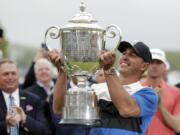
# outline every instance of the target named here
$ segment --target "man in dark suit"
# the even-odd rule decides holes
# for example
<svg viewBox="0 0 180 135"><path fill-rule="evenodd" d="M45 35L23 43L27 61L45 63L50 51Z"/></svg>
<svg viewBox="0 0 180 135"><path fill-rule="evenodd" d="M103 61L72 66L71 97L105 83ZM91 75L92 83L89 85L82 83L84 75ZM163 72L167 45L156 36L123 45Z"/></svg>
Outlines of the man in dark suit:
<svg viewBox="0 0 180 135"><path fill-rule="evenodd" d="M26 89L25 90L29 91L39 96L43 100L48 102L52 101L49 99L51 99L54 85L54 82L52 78L53 74L51 73L53 72L52 69L53 68L51 62L50 63L47 59L43 58L41 58L37 60L34 66L34 69L36 80L34 84Z"/></svg>
<svg viewBox="0 0 180 135"><path fill-rule="evenodd" d="M44 107L45 113L45 117L46 117L51 128L51 135L54 135L55 133L55 123L56 125L58 121L59 123L59 119L53 114L52 107L52 96L54 84L54 81L52 79L52 67L53 69L51 62L44 58L41 58L37 60L34 66L34 69L36 80L35 84L34 84L26 89L24 90L30 92L40 97L41 101L45 103Z"/></svg>
<svg viewBox="0 0 180 135"><path fill-rule="evenodd" d="M24 135L44 135L48 134L49 128L47 122L47 121L44 115L43 105L39 97L30 93L22 91L18 89L18 84L19 78L16 64L13 61L9 60L2 60L0 63L0 115L0 134L2 135L6 135L10 134L11 135L11 129L15 127L17 129L13 132L16 132L17 130L17 134ZM13 97L14 105L15 106L13 111L14 111L13 115L9 113L8 114L10 106L9 104L10 102L9 97Z"/></svg>

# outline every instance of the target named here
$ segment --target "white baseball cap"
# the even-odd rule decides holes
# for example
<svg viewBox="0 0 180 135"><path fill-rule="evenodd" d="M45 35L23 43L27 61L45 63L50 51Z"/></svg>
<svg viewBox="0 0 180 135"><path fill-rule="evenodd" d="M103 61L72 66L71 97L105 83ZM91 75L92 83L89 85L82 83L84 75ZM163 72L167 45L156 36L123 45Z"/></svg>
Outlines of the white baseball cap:
<svg viewBox="0 0 180 135"><path fill-rule="evenodd" d="M156 48L152 49L150 49L150 51L152 55L152 59L160 60L161 61L165 64L167 63L166 56L165 52L163 50Z"/></svg>

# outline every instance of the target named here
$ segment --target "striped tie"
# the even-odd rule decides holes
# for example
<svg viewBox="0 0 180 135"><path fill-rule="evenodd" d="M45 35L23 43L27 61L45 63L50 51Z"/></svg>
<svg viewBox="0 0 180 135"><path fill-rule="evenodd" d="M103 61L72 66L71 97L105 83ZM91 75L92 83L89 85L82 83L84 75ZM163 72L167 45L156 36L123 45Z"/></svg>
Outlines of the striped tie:
<svg viewBox="0 0 180 135"><path fill-rule="evenodd" d="M9 97L9 102L8 113L11 115L15 115L15 113L16 113L14 109L15 109L14 97L11 95ZM9 131L10 135L19 135L18 132L18 125L14 126L13 126L9 128Z"/></svg>

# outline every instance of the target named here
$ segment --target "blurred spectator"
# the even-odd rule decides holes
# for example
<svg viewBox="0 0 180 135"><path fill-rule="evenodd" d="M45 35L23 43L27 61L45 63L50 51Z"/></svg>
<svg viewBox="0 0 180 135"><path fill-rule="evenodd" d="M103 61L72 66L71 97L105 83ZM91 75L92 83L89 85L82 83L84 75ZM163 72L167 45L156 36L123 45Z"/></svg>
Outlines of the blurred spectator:
<svg viewBox="0 0 180 135"><path fill-rule="evenodd" d="M159 49L151 49L152 57L152 61L147 71L147 77L144 83L144 85L146 85L155 88L159 94L159 107L158 111L153 118L153 119L148 129L147 134L148 135L173 135L177 132L180 132L180 91L179 91L175 88L170 86L165 82L164 78L164 74L167 70L166 64L167 60L166 59L165 52Z"/></svg>
<svg viewBox="0 0 180 135"><path fill-rule="evenodd" d="M2 60L0 63L0 134L3 135L8 135L8 134L12 135L11 132L12 131L16 132L19 135L46 135L48 132L49 127L46 125L48 125L45 117L43 112L44 110L42 102L40 102L40 98L37 96L33 94L22 91L18 89L18 85L19 77L17 68L16 64L12 61L8 59L6 60Z"/></svg>
<svg viewBox="0 0 180 135"><path fill-rule="evenodd" d="M165 82L168 82L168 74L170 70L170 65L168 61L167 60L166 58L165 64L166 70L164 72L163 77Z"/></svg>
<svg viewBox="0 0 180 135"><path fill-rule="evenodd" d="M28 90L38 95L44 100L48 102L50 102L50 99L52 95L54 84L54 82L52 78L52 65L48 60L44 58L41 58L37 60L34 66L35 75L36 81L33 85L27 88L26 90ZM42 90L39 90L40 89Z"/></svg>
<svg viewBox="0 0 180 135"><path fill-rule="evenodd" d="M34 66L35 76L36 78L36 82L31 86L26 89L26 90L35 94L39 96L44 103L45 101L45 114L48 120L49 124L51 127L51 131L49 131L49 134L56 134L54 133L55 129L55 126L53 122L54 120L54 116L52 110L52 95L53 91L54 83L52 79L52 65L48 60L44 58L41 58L37 60Z"/></svg>
<svg viewBox="0 0 180 135"><path fill-rule="evenodd" d="M73 76L68 77L67 89L77 87L78 81L76 77L77 76L71 75Z"/></svg>
<svg viewBox="0 0 180 135"><path fill-rule="evenodd" d="M37 53L32 63L31 64L27 73L25 76L24 82L21 87L24 89L27 88L32 85L36 83L36 79L34 69L34 65L37 60L41 58L47 58L47 52L45 48L40 48ZM43 47L43 42L42 45Z"/></svg>
<svg viewBox="0 0 180 135"><path fill-rule="evenodd" d="M102 83L104 83L106 81L105 78L103 69L101 69L97 71L95 75L96 76L95 81L97 84Z"/></svg>
<svg viewBox="0 0 180 135"><path fill-rule="evenodd" d="M88 80L89 82L89 86L92 86L94 84L104 83L105 82L105 78L103 69L101 69L97 70Z"/></svg>
<svg viewBox="0 0 180 135"><path fill-rule="evenodd" d="M100 69L96 71L95 74L94 74L90 77L89 77L87 81L87 85L90 86L94 84L97 84L105 82L105 78L103 69ZM79 87L76 85L78 85L78 81L76 77L77 76L71 76L67 78L69 79L68 80L67 89L75 87Z"/></svg>

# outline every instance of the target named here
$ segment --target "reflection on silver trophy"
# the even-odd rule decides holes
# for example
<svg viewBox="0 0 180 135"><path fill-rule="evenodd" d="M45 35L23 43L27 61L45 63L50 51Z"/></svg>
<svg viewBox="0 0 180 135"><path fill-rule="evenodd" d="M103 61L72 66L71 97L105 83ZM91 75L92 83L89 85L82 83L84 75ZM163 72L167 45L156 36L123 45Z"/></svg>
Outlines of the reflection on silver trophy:
<svg viewBox="0 0 180 135"><path fill-rule="evenodd" d="M97 54L99 51L106 50L105 45L106 47L106 39L118 39L114 48L120 43L121 39L121 33L119 28L115 25L111 25L104 29L98 25L96 20L92 18L92 15L86 12L85 13L85 8L84 3L81 3L80 8L80 13L75 15L72 20L70 20L68 24L61 28L54 26L48 28L45 34L45 42L47 41L47 37L50 37L54 39L60 39L60 49L64 55L63 68L69 76L76 76L78 83L78 88L72 88L68 90L65 96L65 101L63 109L63 115L60 124L75 124L90 125L94 125L99 124L100 117L99 114L99 109L97 105L97 98L95 92L85 85L88 78L98 66L98 61ZM46 47L49 48L51 47Z"/></svg>

